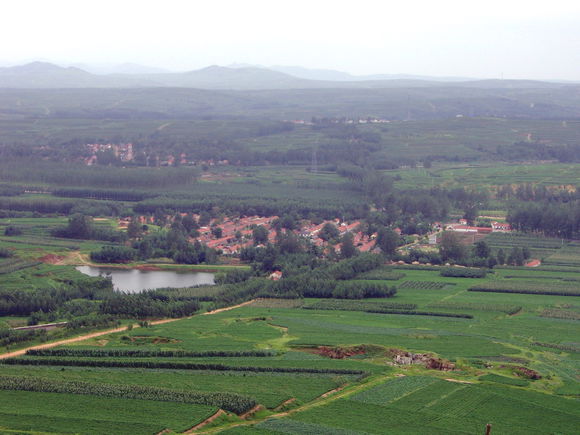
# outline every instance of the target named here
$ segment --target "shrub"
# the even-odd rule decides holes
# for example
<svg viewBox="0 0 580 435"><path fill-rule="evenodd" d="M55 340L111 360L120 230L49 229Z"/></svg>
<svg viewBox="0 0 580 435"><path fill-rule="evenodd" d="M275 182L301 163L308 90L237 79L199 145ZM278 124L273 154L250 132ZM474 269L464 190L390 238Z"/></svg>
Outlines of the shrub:
<svg viewBox="0 0 580 435"><path fill-rule="evenodd" d="M17 236L22 235L22 230L16 226L10 225L6 227L4 233L5 236Z"/></svg>
<svg viewBox="0 0 580 435"><path fill-rule="evenodd" d="M451 277L472 278L483 278L486 276L486 272L484 269L470 268L447 267L441 270L440 275L446 277Z"/></svg>

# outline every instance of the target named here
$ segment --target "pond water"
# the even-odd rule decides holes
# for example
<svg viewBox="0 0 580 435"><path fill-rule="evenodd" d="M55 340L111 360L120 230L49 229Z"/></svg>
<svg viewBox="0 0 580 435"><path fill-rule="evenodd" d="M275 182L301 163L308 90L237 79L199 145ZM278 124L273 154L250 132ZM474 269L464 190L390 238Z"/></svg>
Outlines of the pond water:
<svg viewBox="0 0 580 435"><path fill-rule="evenodd" d="M110 268L87 266L80 266L75 268L82 273L92 277L105 276L112 278L114 288L119 291L131 293L138 293L148 289L154 289L168 287L180 288L187 287L192 287L202 285L214 285L214 274L205 272L180 272L168 270L156 271L148 271L136 269L126 269Z"/></svg>

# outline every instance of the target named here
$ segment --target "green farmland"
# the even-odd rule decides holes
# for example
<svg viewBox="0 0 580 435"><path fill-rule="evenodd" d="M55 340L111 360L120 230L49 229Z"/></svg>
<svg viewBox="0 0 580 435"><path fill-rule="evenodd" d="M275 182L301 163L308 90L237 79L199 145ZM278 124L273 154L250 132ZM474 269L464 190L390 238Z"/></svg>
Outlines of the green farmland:
<svg viewBox="0 0 580 435"><path fill-rule="evenodd" d="M253 402L261 405L253 415L240 419L241 412L227 411L216 420L199 428L198 432L238 434L367 433L482 433L487 423L493 424L493 434L555 433L574 434L580 422L578 369L580 305L575 297L544 294L516 294L469 291L475 286L526 286L530 282L545 282L547 287L574 286L574 280L561 283L556 272L531 269L500 269L484 278L444 278L435 270L387 269L371 277L385 276L399 287L397 295L389 300L341 301L310 299L298 301L266 300L209 316L203 315L86 340L44 354L22 356L0 364L2 400L20 404L0 414L0 426L3 430L97 433L156 433L166 428L179 433L198 424L221 408L232 406L228 393L241 396L249 408ZM430 370L419 364L393 365L392 349L431 354L456 365L453 371ZM320 347L349 349L362 346L362 350L349 357L334 360L319 353ZM123 398L128 391L161 387L164 392L156 401L150 396ZM180 403L182 392L194 393L193 403ZM376 307L396 309L402 313L366 312ZM208 396L217 392L225 394L220 402L208 402ZM10 387L11 379L25 379L24 387ZM522 374L522 367L540 375L534 380ZM198 352L200 356L179 356L179 352ZM580 273L568 272L566 279L580 278ZM48 385L61 392L38 391ZM466 318L448 317L444 314L466 314ZM122 403L123 413L116 412L117 403ZM165 356L156 351L174 351Z"/></svg>

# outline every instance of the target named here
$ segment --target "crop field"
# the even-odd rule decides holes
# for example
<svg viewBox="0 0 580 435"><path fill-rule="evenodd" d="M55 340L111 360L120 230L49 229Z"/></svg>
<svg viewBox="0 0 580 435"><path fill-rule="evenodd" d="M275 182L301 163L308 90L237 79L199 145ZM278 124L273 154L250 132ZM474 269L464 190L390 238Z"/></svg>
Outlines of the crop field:
<svg viewBox="0 0 580 435"><path fill-rule="evenodd" d="M12 218L0 219L0 247L10 249L18 252L19 258L31 261L37 261L48 255L53 255L61 257L65 257L76 251L83 253L87 253L93 250L100 249L104 243L97 241L66 239L51 236L50 231L58 227L66 225L68 220L64 217L50 218L42 217L44 218ZM113 219L99 219L94 221L95 228L116 228L116 221ZM10 236L4 236L5 228L9 226L14 226L18 228L22 231L22 235Z"/></svg>
<svg viewBox="0 0 580 435"><path fill-rule="evenodd" d="M399 286L399 288L412 289L423 289L428 290L432 289L436 290L445 288L447 286L451 286L455 283L436 282L430 281L403 281Z"/></svg>
<svg viewBox="0 0 580 435"><path fill-rule="evenodd" d="M491 281L484 284L478 284L469 288L470 291L491 292L519 293L530 294L550 294L566 296L580 296L580 287L576 281L567 281L561 280L553 282L548 281L516 280L511 279L503 281Z"/></svg>
<svg viewBox="0 0 580 435"><path fill-rule="evenodd" d="M314 433L329 433L333 430L341 431L359 427L362 432L353 431L344 433L406 433L469 434L484 433L486 423L492 423L493 433L504 434L554 433L575 433L580 416L580 412L574 401L495 385L477 385L461 384L434 379L419 377L402 381L395 379L360 393L293 415L289 427L298 429L284 432L284 419L278 420L271 419L257 425L257 429L278 430L284 433L310 433L303 430L312 427L320 427L323 431Z"/></svg>
<svg viewBox="0 0 580 435"><path fill-rule="evenodd" d="M544 264L546 265L563 266L580 267L580 244L576 243L577 244L570 244L555 252L544 260Z"/></svg>
<svg viewBox="0 0 580 435"><path fill-rule="evenodd" d="M0 431L38 431L54 433L81 433L96 434L111 433L128 435L137 433L152 434L168 429L181 432L190 428L198 421L205 419L215 412L216 408L201 405L173 403L149 400L124 399L107 397L103 398L98 397L67 394L4 390L0 392L0 396L2 403L11 405L0 410Z"/></svg>
<svg viewBox="0 0 580 435"><path fill-rule="evenodd" d="M77 279L85 277L71 266L62 267L57 267L43 263L20 260L15 264L20 266L15 269L14 266L4 268L0 267L0 289L6 290L13 289L30 289L53 288L59 286L64 280L71 279ZM2 273L3 269L7 272Z"/></svg>
<svg viewBox="0 0 580 435"><path fill-rule="evenodd" d="M520 233L504 233L494 232L485 237L485 241L492 249L495 255L500 248L508 255L510 251L513 247L528 248L532 258L539 259L546 263L547 259L561 251L564 244L562 239L543 237Z"/></svg>
<svg viewBox="0 0 580 435"><path fill-rule="evenodd" d="M5 360L0 366L0 397L20 404L29 401L42 405L24 404L0 415L0 429L64 432L66 428L84 433L158 433L166 427L181 433L224 407L228 414L207 427L223 433L299 433L345 434L368 433L480 433L491 422L495 433L572 433L580 423L578 400L580 389L577 373L580 304L567 295L475 292L468 290L475 285L533 290L543 285L571 290L577 285L580 274L517 269L499 269L482 279L441 277L439 270L406 269L396 281L390 273L384 282L399 288L392 299L341 300L325 299L286 300L264 299L237 309L97 337L47 351ZM392 365L392 349L431 354L455 364L455 371L444 372L417 365ZM318 351L322 346L333 349L363 349L352 356L332 358ZM265 408L247 420L239 418L240 413L258 403ZM469 317L440 317L432 315L405 315L413 312L465 314ZM535 380L522 376L519 366L537 372L542 378ZM112 404L124 402L123 413L114 413ZM448 382L445 377L465 382ZM278 415L287 409L290 415ZM337 388L338 392L322 397ZM148 415L138 420L141 412Z"/></svg>

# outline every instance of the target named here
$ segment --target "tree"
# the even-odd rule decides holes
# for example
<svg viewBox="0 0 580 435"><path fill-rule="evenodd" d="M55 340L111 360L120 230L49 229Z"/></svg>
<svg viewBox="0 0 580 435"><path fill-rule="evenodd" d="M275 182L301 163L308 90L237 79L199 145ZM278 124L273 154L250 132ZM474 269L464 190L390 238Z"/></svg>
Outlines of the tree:
<svg viewBox="0 0 580 435"><path fill-rule="evenodd" d="M181 223L184 226L188 233L195 229L199 228L198 224L195 219L191 215L187 214L188 215L184 216Z"/></svg>
<svg viewBox="0 0 580 435"><path fill-rule="evenodd" d="M211 217L210 213L206 211L202 211L200 214L198 221L199 226L206 226L210 223L211 219Z"/></svg>
<svg viewBox="0 0 580 435"><path fill-rule="evenodd" d="M497 253L497 264L502 265L504 265L506 260L505 254L504 250L500 248Z"/></svg>
<svg viewBox="0 0 580 435"><path fill-rule="evenodd" d="M353 242L353 236L351 233L347 233L342 237L341 250L341 257L347 259L345 258L350 258L356 255L357 254L357 250Z"/></svg>
<svg viewBox="0 0 580 435"><path fill-rule="evenodd" d="M468 204L464 209L464 213L463 218L467 220L470 224L474 222L474 221L478 216L478 210L476 205L472 204Z"/></svg>
<svg viewBox="0 0 580 435"><path fill-rule="evenodd" d="M304 251L302 241L297 235L290 231L282 231L277 233L277 237L276 244L281 254L292 254L302 252Z"/></svg>
<svg viewBox="0 0 580 435"><path fill-rule="evenodd" d="M6 227L4 233L5 236L17 236L22 234L22 230L16 226L10 225Z"/></svg>
<svg viewBox="0 0 580 435"><path fill-rule="evenodd" d="M142 227L139 223L137 219L133 217L130 222L127 228L127 234L129 238L137 238L141 236L142 234Z"/></svg>
<svg viewBox="0 0 580 435"><path fill-rule="evenodd" d="M507 260L508 264L518 266L522 266L524 263L524 257L521 249L517 247L513 247L509 255Z"/></svg>
<svg viewBox="0 0 580 435"><path fill-rule="evenodd" d="M218 238L218 239L222 237L223 233L223 231L221 227L216 227L218 226L211 228L212 235L213 233L214 237Z"/></svg>
<svg viewBox="0 0 580 435"><path fill-rule="evenodd" d="M326 223L317 235L323 240L327 242L330 240L336 239L340 234L337 228L334 224L330 223Z"/></svg>
<svg viewBox="0 0 580 435"><path fill-rule="evenodd" d="M393 186L393 179L390 177L385 175L378 171L370 171L364 177L362 183L364 192L374 203L378 209L382 209L386 206L388 198Z"/></svg>
<svg viewBox="0 0 580 435"><path fill-rule="evenodd" d="M85 239L92 237L93 232L92 217L79 214L75 214L69 218L68 225L63 230L63 235L66 234L65 238L66 237L70 238Z"/></svg>
<svg viewBox="0 0 580 435"><path fill-rule="evenodd" d="M143 240L139 245L139 257L142 259L147 259L151 257L153 255L154 251L153 247L152 247L150 242L147 240Z"/></svg>
<svg viewBox="0 0 580 435"><path fill-rule="evenodd" d="M490 249L486 242L484 241L480 241L475 244L475 255L476 257L485 258L489 257L490 253Z"/></svg>
<svg viewBox="0 0 580 435"><path fill-rule="evenodd" d="M376 245L380 248L384 255L388 257L392 257L395 253L398 246L400 242L400 238L398 234L392 230L388 228L381 228L378 232L376 241Z"/></svg>
<svg viewBox="0 0 580 435"><path fill-rule="evenodd" d="M466 248L461 242L460 236L453 232L447 231L442 233L439 249L440 254L443 261L452 260L456 262L461 262L466 256Z"/></svg>
<svg viewBox="0 0 580 435"><path fill-rule="evenodd" d="M260 225L261 226L256 226L252 231L252 236L254 243L254 245L266 244L268 241L268 231L265 227Z"/></svg>
<svg viewBox="0 0 580 435"><path fill-rule="evenodd" d="M524 247L522 247L522 255L524 260L527 260L531 258L531 254L530 249L526 246Z"/></svg>

